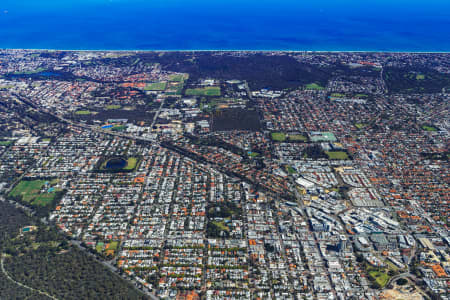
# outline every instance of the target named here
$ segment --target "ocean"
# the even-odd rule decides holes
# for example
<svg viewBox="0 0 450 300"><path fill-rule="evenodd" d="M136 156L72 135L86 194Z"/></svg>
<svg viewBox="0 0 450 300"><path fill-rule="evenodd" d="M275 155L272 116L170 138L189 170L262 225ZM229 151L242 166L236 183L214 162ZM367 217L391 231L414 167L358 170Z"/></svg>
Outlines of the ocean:
<svg viewBox="0 0 450 300"><path fill-rule="evenodd" d="M58 49L87 50L261 50L368 51L450 52L450 0L323 0L309 1L295 0L95 0L0 0L0 48Z"/></svg>

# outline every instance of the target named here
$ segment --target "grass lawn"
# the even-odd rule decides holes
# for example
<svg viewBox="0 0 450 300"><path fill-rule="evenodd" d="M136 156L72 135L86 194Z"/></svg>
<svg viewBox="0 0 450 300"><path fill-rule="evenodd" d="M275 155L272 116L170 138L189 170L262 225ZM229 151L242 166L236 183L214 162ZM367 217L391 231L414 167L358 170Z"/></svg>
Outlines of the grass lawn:
<svg viewBox="0 0 450 300"><path fill-rule="evenodd" d="M386 273L374 270L370 271L369 270L369 274L372 278L376 279L375 280L381 287L382 288L386 285L389 280L390 276Z"/></svg>
<svg viewBox="0 0 450 300"><path fill-rule="evenodd" d="M98 253L102 253L104 245L104 243L102 242L98 242L96 246L95 247L95 248Z"/></svg>
<svg viewBox="0 0 450 300"><path fill-rule="evenodd" d="M222 230L225 231L227 231L228 233L229 229L225 224L223 221L217 222L219 221L212 221L212 223Z"/></svg>
<svg viewBox="0 0 450 300"><path fill-rule="evenodd" d="M149 91L164 91L166 89L167 83L165 82L159 82L155 83L151 83L147 85L144 89L144 90Z"/></svg>
<svg viewBox="0 0 450 300"><path fill-rule="evenodd" d="M251 157L256 157L260 155L260 153L256 152L249 152L248 156L249 155Z"/></svg>
<svg viewBox="0 0 450 300"><path fill-rule="evenodd" d="M311 83L306 85L306 89L313 90L324 90L325 88L316 83Z"/></svg>
<svg viewBox="0 0 450 300"><path fill-rule="evenodd" d="M118 247L119 243L118 241L112 241L109 243L108 250L111 250L116 251Z"/></svg>
<svg viewBox="0 0 450 300"><path fill-rule="evenodd" d="M166 94L171 95L181 95L184 85L183 81L179 82L170 82L167 87L166 90Z"/></svg>
<svg viewBox="0 0 450 300"><path fill-rule="evenodd" d="M40 190L44 185L46 181L47 180L42 180L24 181L24 180L19 182L10 193L10 196L16 197L17 196L21 196L23 201L28 202L30 202L38 196Z"/></svg>
<svg viewBox="0 0 450 300"><path fill-rule="evenodd" d="M344 160L349 159L348 154L346 152L342 151L327 151L324 153L326 153L329 159L336 160Z"/></svg>
<svg viewBox="0 0 450 300"><path fill-rule="evenodd" d="M286 140L286 135L285 133L277 132L273 132L272 134L271 132L271 137L273 141L277 141L282 142Z"/></svg>
<svg viewBox="0 0 450 300"><path fill-rule="evenodd" d="M187 89L185 93L185 94L189 96L219 96L221 95L221 91L220 87L206 87L204 88Z"/></svg>
<svg viewBox="0 0 450 300"><path fill-rule="evenodd" d="M363 123L356 123L355 126L356 128L361 129L367 126L367 124Z"/></svg>
<svg viewBox="0 0 450 300"><path fill-rule="evenodd" d="M117 250L119 243L118 241L112 241L110 244L109 248L107 249L113 250Z"/></svg>
<svg viewBox="0 0 450 300"><path fill-rule="evenodd" d="M52 203L54 200L56 196L56 193L54 192L49 192L51 193L47 193L39 194L32 202L33 205L42 206L46 206Z"/></svg>
<svg viewBox="0 0 450 300"><path fill-rule="evenodd" d="M38 68L38 69L31 71L19 72L15 72L14 75L29 75L38 73L42 72L46 70L45 68Z"/></svg>
<svg viewBox="0 0 450 300"><path fill-rule="evenodd" d="M219 96L221 95L221 91L220 87L209 87L205 88L205 95L208 96Z"/></svg>
<svg viewBox="0 0 450 300"><path fill-rule="evenodd" d="M76 111L75 114L78 115L88 115L92 113L91 111L87 110L78 110L80 111Z"/></svg>
<svg viewBox="0 0 450 300"><path fill-rule="evenodd" d="M181 74L174 74L176 75L172 75L169 77L169 81L176 82L183 82L186 78L187 80L188 76Z"/></svg>
<svg viewBox="0 0 450 300"><path fill-rule="evenodd" d="M299 141L306 142L308 141L307 137L303 136L305 135L297 134L293 134L295 135L289 135L288 138L290 141Z"/></svg>
<svg viewBox="0 0 450 300"><path fill-rule="evenodd" d="M107 110L111 110L120 109L121 107L121 105L107 105L106 108Z"/></svg>
<svg viewBox="0 0 450 300"><path fill-rule="evenodd" d="M135 169L138 162L138 158L134 157L129 157L127 160L127 164L124 168L124 170L131 170Z"/></svg>
<svg viewBox="0 0 450 300"><path fill-rule="evenodd" d="M115 126L110 129L113 131L122 131L126 129L126 126L124 125L117 125L119 126Z"/></svg>
<svg viewBox="0 0 450 300"><path fill-rule="evenodd" d="M39 206L46 206L51 204L54 200L56 196L56 193L60 191L59 189L54 189L53 191L49 192L46 191L40 194L40 191L48 180L39 180L27 181L23 180L16 185L9 195L13 197L20 196L24 202L28 202L34 205ZM52 180L50 184L56 183Z"/></svg>
<svg viewBox="0 0 450 300"><path fill-rule="evenodd" d="M214 111L220 103L220 99L215 98L211 98L207 99L206 98L202 98L200 102L200 106L202 110L204 110L210 112Z"/></svg>
<svg viewBox="0 0 450 300"><path fill-rule="evenodd" d="M358 98L366 98L369 96L366 94L356 94L355 97Z"/></svg>
<svg viewBox="0 0 450 300"><path fill-rule="evenodd" d="M8 146L12 144L14 142L12 141L0 141L0 146Z"/></svg>
<svg viewBox="0 0 450 300"><path fill-rule="evenodd" d="M428 125L423 125L422 128L423 129L426 131L437 131L438 129L436 127Z"/></svg>
<svg viewBox="0 0 450 300"><path fill-rule="evenodd" d="M287 167L286 165L286 169L289 174L296 174L297 172L294 168L288 165Z"/></svg>

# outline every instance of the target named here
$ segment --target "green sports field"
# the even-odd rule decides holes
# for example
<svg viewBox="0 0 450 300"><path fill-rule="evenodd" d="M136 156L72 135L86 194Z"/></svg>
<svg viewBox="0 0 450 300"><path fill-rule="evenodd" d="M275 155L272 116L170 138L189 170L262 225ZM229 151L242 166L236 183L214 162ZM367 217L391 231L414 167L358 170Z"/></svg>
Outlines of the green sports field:
<svg viewBox="0 0 450 300"><path fill-rule="evenodd" d="M293 141L294 142L298 141L307 142L308 140L309 139L305 136L300 134L289 134L288 137L289 141Z"/></svg>
<svg viewBox="0 0 450 300"><path fill-rule="evenodd" d="M324 153L326 153L329 159L336 160L344 160L349 159L348 154L346 152L342 151L327 151Z"/></svg>
<svg viewBox="0 0 450 300"><path fill-rule="evenodd" d="M151 83L147 85L144 89L144 90L149 91L164 91L166 89L167 83L165 82L159 82L155 83Z"/></svg>
<svg viewBox="0 0 450 300"><path fill-rule="evenodd" d="M91 111L87 110L78 110L80 111L76 111L75 114L78 115L88 115L92 113Z"/></svg>
<svg viewBox="0 0 450 300"><path fill-rule="evenodd" d="M29 75L38 73L42 72L46 70L45 68L38 68L38 69L30 71L18 72L13 73L16 75Z"/></svg>
<svg viewBox="0 0 450 300"><path fill-rule="evenodd" d="M219 96L221 95L221 91L220 87L206 87L204 88L187 89L185 93L185 94L189 96Z"/></svg>
<svg viewBox="0 0 450 300"><path fill-rule="evenodd" d="M139 159L135 157L129 157L127 160L127 164L124 168L124 170L134 170L132 169L136 168L137 162L138 164Z"/></svg>
<svg viewBox="0 0 450 300"><path fill-rule="evenodd" d="M8 146L12 144L14 142L12 141L0 141L0 146Z"/></svg>
<svg viewBox="0 0 450 300"><path fill-rule="evenodd" d="M426 131L436 131L439 130L435 127L430 125L423 125L422 128L423 129Z"/></svg>
<svg viewBox="0 0 450 300"><path fill-rule="evenodd" d="M56 197L56 193L61 190L57 190L47 191L41 192L41 190L45 184L49 180L34 180L30 181L26 180L22 180L16 185L9 195L13 197L21 197L22 201L30 203L37 206L46 206L52 203Z"/></svg>
<svg viewBox="0 0 450 300"><path fill-rule="evenodd" d="M55 192L52 192L48 193L43 193L38 195L32 202L33 205L42 206L46 206L52 203L54 200L56 196L56 194Z"/></svg>
<svg viewBox="0 0 450 300"><path fill-rule="evenodd" d="M306 87L305 85L306 89L313 90L324 90L325 88L316 83L309 83L311 84L307 84Z"/></svg>
<svg viewBox="0 0 450 300"><path fill-rule="evenodd" d="M113 110L120 109L121 107L121 105L107 105L106 108L108 110Z"/></svg>
<svg viewBox="0 0 450 300"><path fill-rule="evenodd" d="M176 75L171 75L169 78L170 81L175 82L181 82L187 79L188 78L188 74L174 74Z"/></svg>
<svg viewBox="0 0 450 300"><path fill-rule="evenodd" d="M273 132L272 134L271 132L271 137L273 141L275 141L282 142L286 140L286 135L285 133L277 132Z"/></svg>

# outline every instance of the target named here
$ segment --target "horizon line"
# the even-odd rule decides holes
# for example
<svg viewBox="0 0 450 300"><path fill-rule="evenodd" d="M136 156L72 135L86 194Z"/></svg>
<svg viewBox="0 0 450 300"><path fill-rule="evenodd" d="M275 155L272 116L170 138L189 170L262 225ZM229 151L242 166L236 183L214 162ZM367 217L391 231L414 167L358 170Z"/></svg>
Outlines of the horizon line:
<svg viewBox="0 0 450 300"><path fill-rule="evenodd" d="M285 50L275 49L271 50L263 49L265 50L251 49L183 49L150 49L146 50L130 49L67 49L45 48L1 48L0 46L0 50L11 50L16 51L20 50L25 51L58 51L81 52L281 52L289 52L300 53L304 52L311 53L392 53L399 54L403 53L418 54L450 54L450 51L407 51L399 50L401 51L389 50L384 51L382 50Z"/></svg>

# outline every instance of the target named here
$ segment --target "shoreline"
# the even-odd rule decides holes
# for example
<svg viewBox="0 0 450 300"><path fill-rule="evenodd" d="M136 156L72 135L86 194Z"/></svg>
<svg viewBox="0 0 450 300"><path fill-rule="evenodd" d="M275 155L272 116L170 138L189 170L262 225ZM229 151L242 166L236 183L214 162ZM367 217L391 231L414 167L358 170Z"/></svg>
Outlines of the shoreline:
<svg viewBox="0 0 450 300"><path fill-rule="evenodd" d="M144 52L244 52L267 53L271 53L275 52L282 53L375 53L416 54L450 54L450 51L405 51L401 50L397 51L393 50L384 51L378 50L282 50L278 49L268 50L246 49L173 49L151 49L147 50L125 49L67 49L45 48L0 48L1 51L54 51L83 52L137 52L135 53Z"/></svg>

